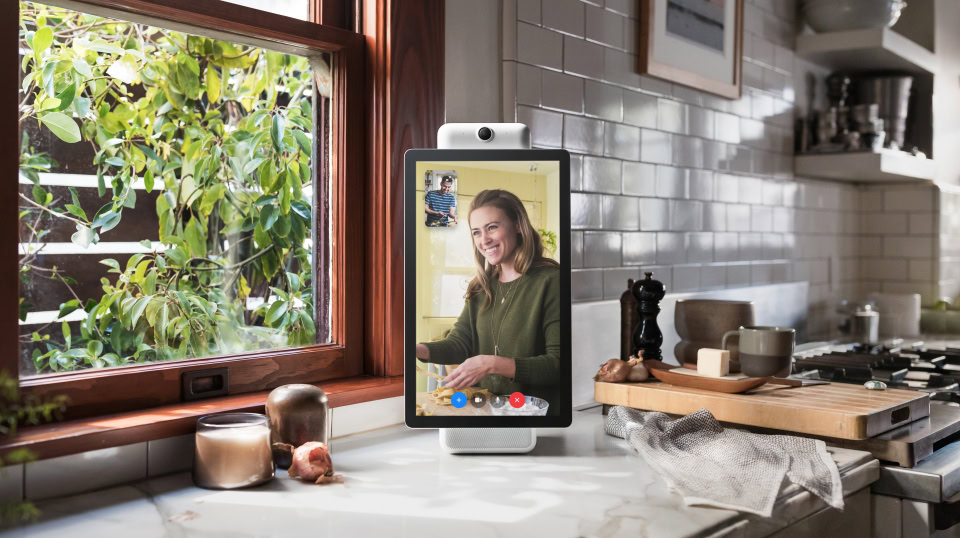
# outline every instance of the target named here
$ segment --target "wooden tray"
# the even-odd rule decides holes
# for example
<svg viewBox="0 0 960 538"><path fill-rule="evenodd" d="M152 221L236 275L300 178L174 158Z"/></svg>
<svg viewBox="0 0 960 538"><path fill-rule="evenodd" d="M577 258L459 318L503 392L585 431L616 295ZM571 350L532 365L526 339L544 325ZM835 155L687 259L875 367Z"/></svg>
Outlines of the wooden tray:
<svg viewBox="0 0 960 538"><path fill-rule="evenodd" d="M673 372L677 367L666 364L658 360L647 360L642 362L652 376L661 381L672 385L723 393L742 393L765 384L769 381L770 377L746 377L742 379L726 379L701 376Z"/></svg>
<svg viewBox="0 0 960 538"><path fill-rule="evenodd" d="M727 394L671 385L661 382L631 383L613 383L595 382L595 400L600 403L685 415L707 408L719 421L852 440L865 439L930 415L929 393L891 389L883 391L870 391L859 385L834 383L826 385L793 387L767 384L740 394Z"/></svg>

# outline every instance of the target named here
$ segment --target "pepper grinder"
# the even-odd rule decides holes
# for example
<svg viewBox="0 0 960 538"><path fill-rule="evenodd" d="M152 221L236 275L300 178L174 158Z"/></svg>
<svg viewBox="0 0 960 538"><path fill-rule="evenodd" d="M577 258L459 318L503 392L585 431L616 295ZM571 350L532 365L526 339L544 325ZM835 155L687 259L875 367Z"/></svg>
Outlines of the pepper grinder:
<svg viewBox="0 0 960 538"><path fill-rule="evenodd" d="M656 318L660 311L659 303L665 295L665 288L662 282L652 279L653 272L645 272L646 279L635 282L632 289L633 295L637 301L637 311L640 319L639 324L633 334L633 355L642 350L644 359L662 360L661 347L663 340L663 335L657 324Z"/></svg>
<svg viewBox="0 0 960 538"><path fill-rule="evenodd" d="M637 303L632 293L634 283L634 279L628 279L626 291L623 292L620 299L621 309L621 342L620 359L626 361L631 355L633 333L636 327L637 317L636 311Z"/></svg>

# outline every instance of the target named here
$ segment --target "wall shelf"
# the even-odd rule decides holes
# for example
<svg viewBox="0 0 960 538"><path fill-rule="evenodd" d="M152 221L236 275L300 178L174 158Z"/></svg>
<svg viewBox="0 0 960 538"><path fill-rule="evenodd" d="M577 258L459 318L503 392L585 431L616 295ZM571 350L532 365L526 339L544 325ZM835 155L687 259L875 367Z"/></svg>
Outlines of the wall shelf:
<svg viewBox="0 0 960 538"><path fill-rule="evenodd" d="M793 173L797 176L856 182L880 182L933 180L936 172L935 162L931 159L916 157L908 153L894 150L884 150L878 153L863 152L796 155Z"/></svg>
<svg viewBox="0 0 960 538"><path fill-rule="evenodd" d="M795 54L832 70L857 71L883 70L888 71L903 71L914 74L935 74L938 63L936 57L931 51L886 27L882 28L813 34L802 34L797 36L795 50Z"/></svg>

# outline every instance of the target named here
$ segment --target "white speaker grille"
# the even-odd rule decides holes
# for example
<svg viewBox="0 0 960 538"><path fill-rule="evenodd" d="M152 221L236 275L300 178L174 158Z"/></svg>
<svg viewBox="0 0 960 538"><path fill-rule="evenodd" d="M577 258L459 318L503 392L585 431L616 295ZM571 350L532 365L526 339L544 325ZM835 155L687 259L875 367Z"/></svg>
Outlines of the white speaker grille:
<svg viewBox="0 0 960 538"><path fill-rule="evenodd" d="M440 430L440 442L442 447L450 453L510 453L528 452L532 450L536 443L535 429L529 428L448 428Z"/></svg>

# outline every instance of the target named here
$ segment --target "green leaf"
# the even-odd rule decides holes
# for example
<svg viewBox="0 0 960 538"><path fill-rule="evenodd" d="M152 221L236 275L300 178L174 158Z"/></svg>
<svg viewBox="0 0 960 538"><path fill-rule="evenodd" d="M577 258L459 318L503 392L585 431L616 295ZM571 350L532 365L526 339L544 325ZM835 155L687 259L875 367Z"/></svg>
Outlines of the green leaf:
<svg viewBox="0 0 960 538"><path fill-rule="evenodd" d="M98 194L101 197L103 197L106 189L105 184L105 179L101 168L98 167L97 172Z"/></svg>
<svg viewBox="0 0 960 538"><path fill-rule="evenodd" d="M80 308L79 301L75 299L60 304L59 311L57 318L58 319L62 318L74 311Z"/></svg>
<svg viewBox="0 0 960 538"><path fill-rule="evenodd" d="M121 273L120 266L118 261L114 259L105 259L98 262L111 268L107 273Z"/></svg>
<svg viewBox="0 0 960 538"><path fill-rule="evenodd" d="M220 99L221 85L220 80L215 66L211 64L208 64L206 70L206 90L208 101L211 103L215 103Z"/></svg>
<svg viewBox="0 0 960 538"><path fill-rule="evenodd" d="M120 212L109 211L93 222L93 226L99 226L102 234L116 227L120 222L122 215Z"/></svg>
<svg viewBox="0 0 960 538"><path fill-rule="evenodd" d="M135 328L138 321L142 315L152 297L150 296L146 296L137 300L133 307L131 317L131 328Z"/></svg>
<svg viewBox="0 0 960 538"><path fill-rule="evenodd" d="M139 282L143 280L147 269L152 261L149 260L142 260L137 266L134 274L130 281Z"/></svg>
<svg viewBox="0 0 960 538"><path fill-rule="evenodd" d="M260 225L264 231L269 231L277 221L280 213L277 210L277 206L271 205L267 205L260 211Z"/></svg>
<svg viewBox="0 0 960 538"><path fill-rule="evenodd" d="M84 220L88 220L86 215L82 208L76 205L72 204L67 204L63 207L70 213Z"/></svg>
<svg viewBox="0 0 960 538"><path fill-rule="evenodd" d="M296 140L301 149L308 158L311 156L312 150L312 143L309 137L302 131L298 130L294 130L293 133Z"/></svg>
<svg viewBox="0 0 960 538"><path fill-rule="evenodd" d="M77 85L75 81L59 94L55 98L59 100L59 105L53 111L62 111L68 108L73 102L76 95Z"/></svg>
<svg viewBox="0 0 960 538"><path fill-rule="evenodd" d="M107 69L106 74L126 84L133 84L137 79L138 66L136 59L133 55L128 53L124 55L117 60Z"/></svg>
<svg viewBox="0 0 960 538"><path fill-rule="evenodd" d="M66 321L63 321L61 327L63 336L66 341L67 339L67 345L69 348L69 340L71 337L71 331L69 325Z"/></svg>
<svg viewBox="0 0 960 538"><path fill-rule="evenodd" d="M152 269L146 276L143 288L146 293L150 294L154 294L156 291L156 287L157 273L156 269Z"/></svg>
<svg viewBox="0 0 960 538"><path fill-rule="evenodd" d="M80 131L75 121L70 117L60 112L49 112L40 117L40 121L49 128L52 133L65 142L70 143L74 143L80 141Z"/></svg>
<svg viewBox="0 0 960 538"><path fill-rule="evenodd" d="M193 71L191 66L184 62L178 64L177 73L181 88L186 96L191 99L195 99L199 98L200 92L200 82L198 74ZM194 59L194 64L197 63Z"/></svg>
<svg viewBox="0 0 960 538"><path fill-rule="evenodd" d="M300 290L300 280L298 275L287 271L286 275L291 287L291 291L295 293Z"/></svg>
<svg viewBox="0 0 960 538"><path fill-rule="evenodd" d="M72 62L73 68L80 74L88 78L92 78L94 76L92 71L89 65L84 58L75 58Z"/></svg>
<svg viewBox="0 0 960 538"><path fill-rule="evenodd" d="M87 350L91 356L95 357L99 357L103 350L103 343L97 340L93 340L87 343Z"/></svg>
<svg viewBox="0 0 960 538"><path fill-rule="evenodd" d="M97 233L93 231L93 229L87 226L78 223L76 226L77 231L71 237L72 242L84 248L90 247L88 246L97 242L99 238Z"/></svg>
<svg viewBox="0 0 960 538"><path fill-rule="evenodd" d="M257 224L254 230L254 238L258 246L262 249L272 245L272 242L269 235L263 229L261 225Z"/></svg>
<svg viewBox="0 0 960 538"><path fill-rule="evenodd" d="M79 207L82 204L80 204L78 192L75 187L69 187L69 191L71 195L71 199L73 204Z"/></svg>
<svg viewBox="0 0 960 538"><path fill-rule="evenodd" d="M270 133L274 148L280 154L283 150L283 138L285 134L285 118L280 114L274 114Z"/></svg>
<svg viewBox="0 0 960 538"><path fill-rule="evenodd" d="M218 183L204 192L199 208L200 212L205 216L207 216L212 212L215 205L223 196L226 189L225 185L221 183Z"/></svg>
<svg viewBox="0 0 960 538"><path fill-rule="evenodd" d="M283 237L287 237L290 232L291 228L291 222L289 217L285 216L280 216L277 220L273 230L278 236Z"/></svg>
<svg viewBox="0 0 960 538"><path fill-rule="evenodd" d="M154 185L154 175L152 170L148 169L144 175L144 183L147 194L148 193L152 192Z"/></svg>
<svg viewBox="0 0 960 538"><path fill-rule="evenodd" d="M272 249L261 257L261 265L263 272L267 279L271 279L275 275L279 268L280 264L280 260L278 255L276 249Z"/></svg>
<svg viewBox="0 0 960 538"><path fill-rule="evenodd" d="M298 200L291 203L291 208L296 214L300 216L304 219L309 221L311 217L310 216L310 209L309 205L302 201Z"/></svg>
<svg viewBox="0 0 960 538"><path fill-rule="evenodd" d="M46 26L37 30L33 37L32 47L37 58L39 58L39 55L51 45L53 41L53 33L51 28Z"/></svg>
<svg viewBox="0 0 960 538"><path fill-rule="evenodd" d="M32 192L34 200L39 204L45 205L46 200L47 196L47 192L44 188L39 185L33 185Z"/></svg>
<svg viewBox="0 0 960 538"><path fill-rule="evenodd" d="M280 300L273 303L268 310L265 317L265 322L269 325L271 325L285 314L288 308L288 302Z"/></svg>
<svg viewBox="0 0 960 538"><path fill-rule="evenodd" d="M206 257L207 253L206 237L199 223L199 218L194 218L188 223L184 232L184 237L190 250L192 257Z"/></svg>

